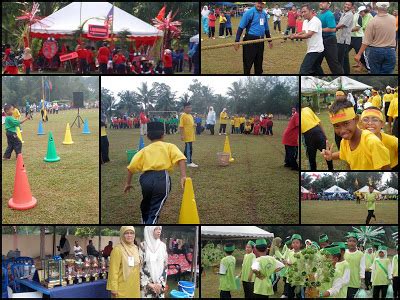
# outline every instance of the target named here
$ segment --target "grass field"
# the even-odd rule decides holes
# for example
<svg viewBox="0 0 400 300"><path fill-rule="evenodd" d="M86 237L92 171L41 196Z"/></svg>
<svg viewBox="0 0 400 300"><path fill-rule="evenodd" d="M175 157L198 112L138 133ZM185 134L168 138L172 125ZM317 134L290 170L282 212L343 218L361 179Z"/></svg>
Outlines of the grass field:
<svg viewBox="0 0 400 300"><path fill-rule="evenodd" d="M213 272L212 268L208 268L203 270L203 274L201 280L201 298L219 298L219 276ZM278 289L274 296L270 296L270 298L278 298L282 295L283 291L284 284L281 278L278 283ZM244 298L243 286L241 286L241 290L233 291L231 293L232 298ZM240 264L237 260L236 265L235 275L239 275L241 268L241 261Z"/></svg>
<svg viewBox="0 0 400 300"><path fill-rule="evenodd" d="M98 110L81 110L81 116L88 119L91 134L86 135L82 134L82 126L79 130L75 125L71 130L74 145L63 145L64 136L67 122L71 125L78 111L60 111L58 115L49 114L49 120L44 126L45 135L37 135L38 124L40 117L39 113L35 113L33 120L26 121L22 126L22 135L24 142L22 149L25 166L32 193L38 202L35 208L25 211L12 210L6 206L13 193L16 161L14 152L10 161L3 161L2 168L2 224L34 224L53 223L62 224L85 223L99 223L99 115ZM49 130L53 132L57 153L61 160L53 163L46 163L43 159L46 155ZM4 153L7 146L6 136L3 128L2 141L2 152Z"/></svg>
<svg viewBox="0 0 400 300"><path fill-rule="evenodd" d="M315 112L321 121L324 130L328 140L330 144L333 143L334 145L333 151L339 151L335 143L335 139L333 126L330 122L328 112L326 109L321 109L320 114L316 110ZM310 170L309 163L305 150L304 142L302 140L301 147L301 170ZM326 162L323 158L321 152L317 151L317 170L328 170ZM335 170L348 170L347 162L339 160L335 160L333 163ZM388 132L388 125L386 125L386 132Z"/></svg>
<svg viewBox="0 0 400 300"><path fill-rule="evenodd" d="M298 74L307 49L306 40L297 42L288 40L283 44L283 40L274 40L272 50L265 43L264 54L264 59L263 66L264 74ZM237 52L232 47L220 48L201 52L201 74L243 74L242 51L242 46ZM210 39L201 31L201 47L227 43L231 43L235 41L236 32L241 18L232 18L232 23L233 37L224 39L218 39L219 23L216 24L216 40ZM351 74L367 74L366 70L353 68L355 52L351 49L349 56L351 70ZM272 16L269 20L269 26L272 37L280 37L282 34L273 30ZM325 74L331 74L325 58L322 65ZM283 18L281 22L281 27L282 31L286 31L287 22L287 18ZM394 74L398 71L397 62Z"/></svg>
<svg viewBox="0 0 400 300"><path fill-rule="evenodd" d="M341 200L339 201L301 201L301 224L364 224L368 213L364 202L358 204L354 201L347 201ZM378 201L376 204L376 208L375 213L377 220L372 219L370 223L371 225L396 224L398 223L398 201L392 201L388 200L386 201Z"/></svg>
<svg viewBox="0 0 400 300"><path fill-rule="evenodd" d="M187 176L192 178L201 223L227 223L236 224L240 223L253 224L262 223L275 224L283 222L288 223L295 223L299 222L298 211L298 200L299 196L298 173L283 167L284 153L284 148L281 142L281 135L288 121L274 121L274 136L254 136L234 135L230 136L230 144L235 161L227 167L221 167L217 165L216 152L222 152L224 146L225 136L211 136L208 132L199 136L193 146L193 161L200 166L195 169L191 168L187 170ZM110 162L101 166L101 219L103 224L116 223L135 223L140 221L140 203L142 199L140 187L138 182L139 176L135 174L132 181L134 186L128 195L122 194L127 174L127 160L126 149L137 149L139 141L139 129L110 130L108 132L108 137L110 144ZM183 191L179 185L179 169L172 174L172 191L161 213L159 223L177 223ZM184 144L180 140L179 135L167 135L164 141L174 143L183 151ZM146 146L150 140L145 139Z"/></svg>

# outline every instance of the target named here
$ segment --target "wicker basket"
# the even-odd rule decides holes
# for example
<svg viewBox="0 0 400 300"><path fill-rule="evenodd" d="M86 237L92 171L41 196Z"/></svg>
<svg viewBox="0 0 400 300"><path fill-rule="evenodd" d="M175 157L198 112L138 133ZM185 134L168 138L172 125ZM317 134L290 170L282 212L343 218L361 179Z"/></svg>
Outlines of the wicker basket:
<svg viewBox="0 0 400 300"><path fill-rule="evenodd" d="M228 166L229 164L230 154L225 152L218 152L217 155L218 165L221 166Z"/></svg>

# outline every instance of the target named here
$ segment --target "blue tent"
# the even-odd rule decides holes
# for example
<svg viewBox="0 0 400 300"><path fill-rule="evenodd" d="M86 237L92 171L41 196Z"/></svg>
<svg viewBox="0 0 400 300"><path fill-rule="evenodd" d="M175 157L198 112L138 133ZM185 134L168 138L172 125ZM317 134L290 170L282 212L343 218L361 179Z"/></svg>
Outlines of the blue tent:
<svg viewBox="0 0 400 300"><path fill-rule="evenodd" d="M289 9L290 9L294 6L293 2L290 2L284 6L284 8Z"/></svg>

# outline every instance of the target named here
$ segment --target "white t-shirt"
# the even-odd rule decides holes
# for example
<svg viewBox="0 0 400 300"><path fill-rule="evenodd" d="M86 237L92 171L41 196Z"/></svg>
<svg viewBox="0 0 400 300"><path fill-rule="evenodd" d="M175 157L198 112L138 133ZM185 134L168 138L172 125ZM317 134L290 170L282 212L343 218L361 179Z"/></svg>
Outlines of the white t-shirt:
<svg viewBox="0 0 400 300"><path fill-rule="evenodd" d="M81 247L82 246L74 246L74 252L75 256L82 255L83 255L83 251Z"/></svg>
<svg viewBox="0 0 400 300"><path fill-rule="evenodd" d="M282 10L281 12L280 8L276 9L274 8L272 12L273 14L273 21L276 22L274 21L279 21L282 14Z"/></svg>
<svg viewBox="0 0 400 300"><path fill-rule="evenodd" d="M307 47L308 45L307 53L313 52L317 52L320 53L324 51L324 48L322 36L322 24L320 20L315 16L309 21L304 19L303 25L303 29L307 34L309 31L313 31L314 33L311 38L307 39Z"/></svg>

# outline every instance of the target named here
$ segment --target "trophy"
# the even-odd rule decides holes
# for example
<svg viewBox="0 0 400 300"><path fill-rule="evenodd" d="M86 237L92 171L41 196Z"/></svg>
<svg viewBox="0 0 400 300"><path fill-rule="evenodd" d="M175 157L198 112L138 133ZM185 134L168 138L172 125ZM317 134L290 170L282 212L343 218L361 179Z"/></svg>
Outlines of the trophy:
<svg viewBox="0 0 400 300"><path fill-rule="evenodd" d="M107 266L106 261L104 257L102 257L100 262L101 268L101 278L103 279L107 279Z"/></svg>
<svg viewBox="0 0 400 300"><path fill-rule="evenodd" d="M67 259L65 260L66 266L66 276L65 280L66 280L68 285L70 285L74 284L74 280L76 276L75 265L75 260L73 259Z"/></svg>
<svg viewBox="0 0 400 300"><path fill-rule="evenodd" d="M80 258L77 262L76 260L76 282L77 284L81 284L83 280L82 277L83 279L83 263L81 259Z"/></svg>
<svg viewBox="0 0 400 300"><path fill-rule="evenodd" d="M88 257L85 257L85 259L83 265L83 281L86 282L90 282L90 266L91 268L90 262Z"/></svg>
<svg viewBox="0 0 400 300"><path fill-rule="evenodd" d="M60 258L62 257L55 257L52 259L48 259L42 260L42 267L44 271L44 280L43 285L48 288L50 289L55 287L56 286L64 286L66 285L66 281L64 281L65 275L65 266L64 261Z"/></svg>
<svg viewBox="0 0 400 300"><path fill-rule="evenodd" d="M95 280L93 281L97 281L99 277L99 275L98 262L97 257L92 257L91 262L91 277Z"/></svg>

